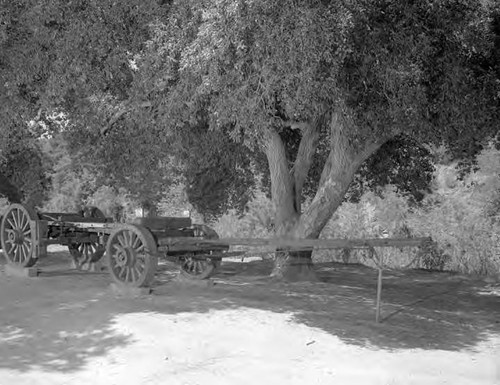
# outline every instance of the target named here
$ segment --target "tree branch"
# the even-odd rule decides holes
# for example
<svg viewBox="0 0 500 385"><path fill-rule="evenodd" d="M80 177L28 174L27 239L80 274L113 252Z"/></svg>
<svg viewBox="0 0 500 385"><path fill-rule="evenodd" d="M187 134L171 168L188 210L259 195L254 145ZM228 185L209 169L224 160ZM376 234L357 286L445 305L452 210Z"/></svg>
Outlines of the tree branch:
<svg viewBox="0 0 500 385"><path fill-rule="evenodd" d="M302 216L299 225L296 230L296 236L317 238L332 215L342 202L349 186L353 179L356 172L362 164L368 158L397 133L393 132L369 141L359 149L353 147L349 140L348 133L352 131L354 122L342 111L337 111L332 114L331 121L331 149L323 170L317 192L312 202Z"/></svg>
<svg viewBox="0 0 500 385"><path fill-rule="evenodd" d="M105 134L112 129L113 125L123 116L128 113L136 109L141 108L145 108L153 106L150 101L146 101L139 104L131 104L130 102L126 102L109 120L106 126L101 129L101 135Z"/></svg>
<svg viewBox="0 0 500 385"><path fill-rule="evenodd" d="M310 123L306 122L287 121L284 121L283 124L285 127L289 127L293 130L297 130L298 129L302 131L306 130L310 125Z"/></svg>
<svg viewBox="0 0 500 385"><path fill-rule="evenodd" d="M303 123L297 123L297 127L300 124L300 128L302 132L302 137L299 146L298 152L293 166L291 172L293 176L295 187L295 203L297 212L301 213L301 206L302 190L309 171L314 159L315 151L318 144L320 133L320 126L322 122L322 119L317 119L313 124Z"/></svg>
<svg viewBox="0 0 500 385"><path fill-rule="evenodd" d="M277 211L275 221L279 232L286 233L286 229L281 227L285 224L289 225L297 219L298 214L295 208L295 198L294 183L291 175L289 171L285 147L280 135L273 129L268 129L265 134L265 140L264 149L268 162L270 172L271 184L271 193L272 199Z"/></svg>

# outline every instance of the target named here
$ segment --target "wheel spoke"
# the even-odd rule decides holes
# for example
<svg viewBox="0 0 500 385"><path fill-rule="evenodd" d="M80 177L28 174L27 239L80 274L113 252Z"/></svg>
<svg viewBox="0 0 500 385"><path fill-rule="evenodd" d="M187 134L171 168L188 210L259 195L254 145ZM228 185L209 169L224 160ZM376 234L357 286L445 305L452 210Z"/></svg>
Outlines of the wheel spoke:
<svg viewBox="0 0 500 385"><path fill-rule="evenodd" d="M27 228L29 231L29 226L30 222L29 217L28 219L25 215L23 218L23 220L22 231L25 231Z"/></svg>
<svg viewBox="0 0 500 385"><path fill-rule="evenodd" d="M17 247L19 258L19 260L21 263L24 262L25 258L24 251L22 245L24 244L18 244L18 249Z"/></svg>
<svg viewBox="0 0 500 385"><path fill-rule="evenodd" d="M136 253L141 253L141 254L146 252L145 249L144 244L142 244L137 248L135 249Z"/></svg>
<svg viewBox="0 0 500 385"><path fill-rule="evenodd" d="M120 245L124 248L127 246L126 243L124 236L122 234L118 234L117 237L117 239Z"/></svg>
<svg viewBox="0 0 500 385"><path fill-rule="evenodd" d="M12 256L13 261L16 262L17 262L17 256L16 252L17 248L17 244L16 243L12 243L12 246L9 252Z"/></svg>
<svg viewBox="0 0 500 385"><path fill-rule="evenodd" d="M139 237L135 234L133 234L133 237L132 248L137 249L137 248L141 243L141 241Z"/></svg>
<svg viewBox="0 0 500 385"><path fill-rule="evenodd" d="M12 216L14 223L15 227L13 228L17 229L19 228L17 218L18 220L19 211L20 210L16 209Z"/></svg>
<svg viewBox="0 0 500 385"><path fill-rule="evenodd" d="M15 229L16 228L15 224L11 221L11 218L8 218L6 219L9 224L11 228L11 229Z"/></svg>
<svg viewBox="0 0 500 385"><path fill-rule="evenodd" d="M17 262L19 261L18 252L18 244L14 244L14 261Z"/></svg>
<svg viewBox="0 0 500 385"><path fill-rule="evenodd" d="M124 237L126 241L126 245L130 247L131 245L131 236L132 236L130 232L126 231L124 233Z"/></svg>
<svg viewBox="0 0 500 385"><path fill-rule="evenodd" d="M17 215L18 223L17 221L18 227L18 229L21 229L22 227L22 222L24 217L24 213L21 212L21 210L17 210L17 213L18 217Z"/></svg>
<svg viewBox="0 0 500 385"><path fill-rule="evenodd" d="M21 246L21 252L23 256L23 260L27 259L29 255L29 249L25 243L24 242Z"/></svg>
<svg viewBox="0 0 500 385"><path fill-rule="evenodd" d="M8 241L9 245L10 243L10 248L7 252L8 254L12 254L13 251L15 246L15 243Z"/></svg>
<svg viewBox="0 0 500 385"><path fill-rule="evenodd" d="M22 242L20 245L19 242L16 246L16 250L17 260L18 258L19 262L23 262L24 260L23 250L22 247Z"/></svg>
<svg viewBox="0 0 500 385"><path fill-rule="evenodd" d="M115 250L119 252L123 252L124 250L123 246L119 244L114 243L113 245L112 243L112 246Z"/></svg>
<svg viewBox="0 0 500 385"><path fill-rule="evenodd" d="M17 253L19 262L24 262L24 253L22 248L22 244L18 244L17 247Z"/></svg>
<svg viewBox="0 0 500 385"><path fill-rule="evenodd" d="M24 254L24 259L28 259L30 256L30 248L25 244L27 243L23 243L22 245L22 249Z"/></svg>

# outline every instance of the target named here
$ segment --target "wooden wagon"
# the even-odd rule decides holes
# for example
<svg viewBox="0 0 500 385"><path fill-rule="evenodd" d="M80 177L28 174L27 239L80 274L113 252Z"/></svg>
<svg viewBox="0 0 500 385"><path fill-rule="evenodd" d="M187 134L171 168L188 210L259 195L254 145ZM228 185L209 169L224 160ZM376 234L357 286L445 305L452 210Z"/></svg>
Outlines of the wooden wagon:
<svg viewBox="0 0 500 385"><path fill-rule="evenodd" d="M182 274L191 279L203 279L209 277L220 263L222 257L228 252L229 246L219 242L205 244L198 242L189 244L181 243L182 239L191 238L200 241L217 239L218 235L214 230L204 225L193 224L190 218L174 217L139 218L133 222L125 224L113 222L110 218L106 218L98 208L87 208L78 213L38 213L28 207L18 204L9 206L2 219L0 229L0 238L3 251L9 264L22 268L33 267L39 259L47 255L47 246L53 244L66 245L77 268L85 264L98 262L105 255L109 272L114 281L123 285L135 287L148 286L154 278L159 256L179 263Z"/></svg>

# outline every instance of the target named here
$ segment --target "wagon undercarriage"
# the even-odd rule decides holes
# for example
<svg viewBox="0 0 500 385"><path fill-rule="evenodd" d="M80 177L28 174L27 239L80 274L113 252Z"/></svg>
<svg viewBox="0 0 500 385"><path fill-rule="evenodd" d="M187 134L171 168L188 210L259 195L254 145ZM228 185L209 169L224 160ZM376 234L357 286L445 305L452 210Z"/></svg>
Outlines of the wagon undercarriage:
<svg viewBox="0 0 500 385"><path fill-rule="evenodd" d="M152 282L158 263L158 258L163 258L178 262L182 274L191 279L203 279L211 276L230 247L223 244L198 245L191 244L182 245L182 240L188 238L199 240L219 238L215 231L206 226L192 224L190 218L159 217L153 218L141 218L129 224L116 223L106 217L96 208L78 213L37 213L24 205L13 204L8 209L2 219L0 230L0 238L3 250L9 264L23 268L33 267L40 258L47 255L47 245L54 244L66 245L73 260L74 268L81 268L88 264L97 262L106 254L106 263L110 274L114 281L123 285L137 287L147 286ZM168 239L175 240L175 245L169 243Z"/></svg>

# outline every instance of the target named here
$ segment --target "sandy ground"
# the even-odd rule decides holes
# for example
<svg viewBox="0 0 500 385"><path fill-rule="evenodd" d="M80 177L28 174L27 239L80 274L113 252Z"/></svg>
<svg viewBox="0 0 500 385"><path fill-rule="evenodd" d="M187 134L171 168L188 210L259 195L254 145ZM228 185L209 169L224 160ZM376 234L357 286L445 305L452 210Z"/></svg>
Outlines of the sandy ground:
<svg viewBox="0 0 500 385"><path fill-rule="evenodd" d="M135 298L110 290L110 277L105 273L84 273L70 270L68 254L60 249L40 262L42 273L38 278L18 278L0 274L0 385L115 384L125 385L160 384L218 385L231 384L444 384L500 385L500 290L498 286L457 275L419 271L387 272L384 281L382 323L374 323L376 272L366 267L354 265L324 264L317 266L321 282L288 284L271 282L266 277L270 269L269 262L253 261L249 263L226 262L214 279L215 285L185 283L175 278L176 272L172 266L161 266L152 295Z"/></svg>

